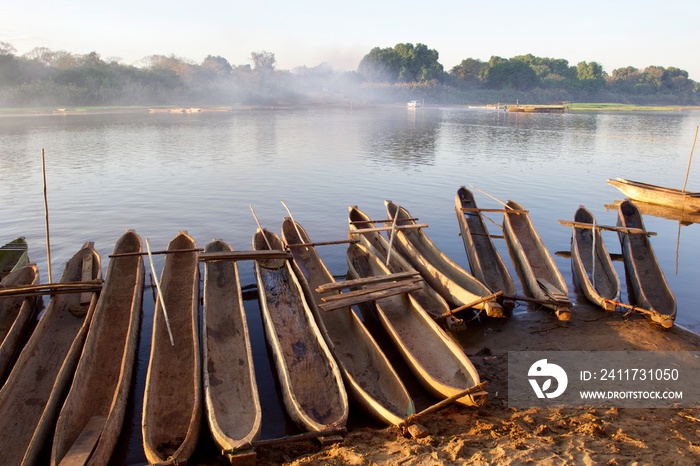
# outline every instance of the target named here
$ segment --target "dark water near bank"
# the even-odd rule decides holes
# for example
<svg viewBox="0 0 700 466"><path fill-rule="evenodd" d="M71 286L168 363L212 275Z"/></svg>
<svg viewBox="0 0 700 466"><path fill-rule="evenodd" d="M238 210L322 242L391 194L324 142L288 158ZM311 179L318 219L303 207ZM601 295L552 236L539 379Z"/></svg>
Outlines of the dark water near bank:
<svg viewBox="0 0 700 466"><path fill-rule="evenodd" d="M527 208L549 251L569 250L571 230L558 224L557 219L571 219L580 204L590 208L600 224L615 224L616 212L605 207L623 196L604 181L608 178L623 177L667 186L682 187L695 128L700 122L698 112L658 113L513 114L481 109L443 108L408 109L404 108L260 110L215 114L74 115L0 118L0 175L4 185L0 203L0 243L23 234L29 241L31 259L39 264L44 282L48 281L44 234L44 213L40 150L45 148L50 216L53 274L57 280L65 263L85 241L94 241L105 265L116 240L128 228L134 229L156 249L164 249L179 230L187 230L203 248L210 239L221 238L240 250L249 250L256 225L248 205L252 205L262 225L278 233L286 212L279 201L283 199L315 242L346 238L347 206L356 205L374 218L385 218L383 199L392 199L429 226L427 233L451 258L468 267L454 213L454 196L459 185L472 185L504 201L513 199ZM677 323L700 331L699 287L700 225L680 226L677 221L646 215L646 229L659 233L651 241L678 303ZM280 409L263 338L257 300L252 292L245 303L255 343L255 361L264 408L263 437L274 437L284 432L284 418ZM153 301L149 290L144 297L144 312L130 425L125 426L125 441L116 459L120 464L144 461L140 445L140 412L150 342ZM343 246L327 246L319 251L333 274L344 275L347 270ZM688 189L700 192L700 160L691 168ZM239 264L244 286L255 284L252 262ZM499 208L497 202L475 190L479 207ZM608 232L603 235L610 252L620 252L617 236ZM572 282L568 258L555 259L568 283ZM512 269L503 241L496 243ZM501 234L498 225L490 224L492 234ZM615 263L619 276L624 277L622 263ZM503 219L495 213L491 217L499 226ZM156 258L157 271L162 265L162 256ZM577 299L570 284L570 298Z"/></svg>

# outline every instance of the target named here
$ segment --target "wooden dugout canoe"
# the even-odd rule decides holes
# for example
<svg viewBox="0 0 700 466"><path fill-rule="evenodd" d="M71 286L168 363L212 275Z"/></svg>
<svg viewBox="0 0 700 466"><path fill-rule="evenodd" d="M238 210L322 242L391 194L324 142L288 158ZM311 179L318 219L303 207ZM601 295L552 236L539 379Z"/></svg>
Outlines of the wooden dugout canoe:
<svg viewBox="0 0 700 466"><path fill-rule="evenodd" d="M676 313L676 300L666 280L647 235L619 232L618 236L621 244L627 284L628 297L631 304L656 312L658 315L651 314L650 316L653 321L661 324L665 327L670 327L675 319ZM642 217L634 203L630 201L623 201L620 205L618 211L618 226L645 229Z"/></svg>
<svg viewBox="0 0 700 466"><path fill-rule="evenodd" d="M287 259L265 259L255 261L255 270L260 299L260 305L265 332L280 383L285 407L291 419L307 431L321 431L345 426L349 411L347 395L338 366L324 340L304 297L302 288ZM253 238L253 250L282 250L283 246L280 238L272 232L258 229Z"/></svg>
<svg viewBox="0 0 700 466"><path fill-rule="evenodd" d="M680 190L620 178L615 179L608 179L607 183L615 187L623 193L624 195L633 200L672 207L678 209L700 212L700 193Z"/></svg>
<svg viewBox="0 0 700 466"><path fill-rule="evenodd" d="M338 291L319 293L315 291L318 286L336 282L324 264L314 247L294 247L295 244L307 244L311 242L305 230L289 218L285 218L282 228L282 236L294 258L293 265L319 327L340 368L346 387L365 411L386 424L397 425L404 421L407 416L415 412L414 404L407 390L381 349L355 312L348 308L326 311L320 310L318 306L322 303L322 298L336 294Z"/></svg>
<svg viewBox="0 0 700 466"><path fill-rule="evenodd" d="M51 300L19 357L0 393L0 436L3 440L3 446L0 450L0 464L13 465L25 464L30 465L35 463L46 444L73 378L97 301L97 293L89 293L89 301L81 303L83 293L56 294ZM69 260L60 279L60 283L94 280L101 278L100 259L91 242L86 244Z"/></svg>
<svg viewBox="0 0 700 466"><path fill-rule="evenodd" d="M260 435L262 414L254 368L251 343L239 279L237 263L230 260L206 261L204 265L203 306L203 326L202 331L204 396L207 420L213 437L220 450L231 451L257 439ZM232 251L231 245L216 239L205 246L205 253L227 252Z"/></svg>
<svg viewBox="0 0 700 466"><path fill-rule="evenodd" d="M6 373L10 370L13 359L21 347L30 329L36 306L36 297L29 297L16 296L0 298L0 384ZM39 271L36 264L28 264L7 275L0 283L0 287L9 287L21 285L35 285L39 283Z"/></svg>
<svg viewBox="0 0 700 466"><path fill-rule="evenodd" d="M492 240L482 214L478 209L472 192L464 187L460 187L455 197L455 211L471 271L475 278L482 282L494 292L502 291L505 296L514 296L516 292L515 284L501 256L498 252ZM507 310L512 310L515 304L511 299L501 303Z"/></svg>
<svg viewBox="0 0 700 466"><path fill-rule="evenodd" d="M579 228L574 227L572 235L571 248L571 264L574 283L590 301L608 311L614 311L616 307L615 301L619 301L620 289L620 282L611 259L598 228L593 229ZM574 215L574 223L594 224L595 219L590 211L581 205Z"/></svg>
<svg viewBox="0 0 700 466"><path fill-rule="evenodd" d="M24 237L19 237L1 247L0 248L0 281L13 271L28 264L28 246Z"/></svg>
<svg viewBox="0 0 700 466"><path fill-rule="evenodd" d="M410 294L405 293L376 300L375 305L377 318L412 371L424 387L436 397L447 398L480 383L479 375L464 352L432 319ZM363 278L386 275L390 272L383 263L362 244L351 244L347 250L347 258L350 275L354 278ZM484 390L461 398L455 402L469 406L482 405L486 402L488 395Z"/></svg>
<svg viewBox="0 0 700 466"><path fill-rule="evenodd" d="M529 297L542 302L544 306L553 310L559 320L568 321L570 317L571 304L568 299L568 288L552 257L544 245L533 225L528 214L521 205L513 201L508 201L504 215L504 234L510 255L521 282L524 294Z"/></svg>
<svg viewBox="0 0 700 466"><path fill-rule="evenodd" d="M99 298L72 385L58 419L52 447L51 464L56 465L65 460L82 460L81 464L106 465L112 455L121 431L130 389L139 336L143 293L144 272L143 257L136 255L110 258L103 288ZM129 230L115 243L114 254L139 253L142 249L141 239L133 230ZM71 448L89 423L94 431L94 441L89 448Z"/></svg>
<svg viewBox="0 0 700 466"><path fill-rule="evenodd" d="M433 288L445 298L450 305L457 307L476 302L472 309L482 310L490 317L504 317L503 308L494 297L478 302L492 294L491 290L444 254L428 237L421 229L396 229L393 245L397 251L404 256ZM415 224L407 210L389 201L385 201L386 209L390 220L397 216L396 226L403 226Z"/></svg>
<svg viewBox="0 0 700 466"><path fill-rule="evenodd" d="M369 228L374 225L368 216L356 206L350 206L348 217L349 232L351 239L358 239L369 249L376 252L385 265L390 243L378 232L368 232L360 234L355 234L359 230ZM411 293L421 306L425 310L435 319L445 315L451 310L446 300L425 281L423 281L419 290ZM389 262L387 266L392 273L411 272L416 270L398 251L394 250L389 258Z"/></svg>
<svg viewBox="0 0 700 466"><path fill-rule="evenodd" d="M183 230L168 245L160 281L160 285L175 346L171 345L160 296L156 302L154 315L150 357L146 380L142 419L143 445L147 460L152 463L184 461L191 456L197 444L201 421L201 379L198 327L199 292L199 271L195 240Z"/></svg>

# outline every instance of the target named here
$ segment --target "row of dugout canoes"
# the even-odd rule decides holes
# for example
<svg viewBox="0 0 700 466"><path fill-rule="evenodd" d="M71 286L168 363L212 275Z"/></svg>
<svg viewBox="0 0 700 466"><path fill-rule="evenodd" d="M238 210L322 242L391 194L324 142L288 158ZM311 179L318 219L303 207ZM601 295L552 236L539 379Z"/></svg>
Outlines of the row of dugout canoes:
<svg viewBox="0 0 700 466"><path fill-rule="evenodd" d="M544 275L546 249L528 241L540 242L523 207L509 201L504 214L505 237L526 298L507 286L497 286L487 278L483 241L492 242L487 230L478 230L473 219L483 220L470 192L461 187L457 195L457 211L472 273L466 272L438 250L407 210L387 200L388 220L372 220L356 207L350 207L347 259L351 279L336 283L302 226L286 217L280 237L262 228L253 236L253 252L235 253L224 241L213 241L202 251L184 231L169 243L159 286L142 414L143 445L146 458L150 463L176 463L188 459L195 449L203 411L215 442L229 458L250 457L260 433L261 412L236 260L254 258L264 328L289 416L304 430L325 433L342 430L347 419L349 398L386 424L407 428L415 414L414 404L404 384L352 306L366 302L417 379L436 397L467 405L482 405L488 398L475 367L441 327L459 330L464 312L498 318L508 315L516 299L532 300L549 305L562 317L568 292L558 270ZM80 464L106 464L113 452L122 427L138 339L144 278L144 254L140 237L129 230L116 243L100 293L94 292L95 282L100 280L100 257L88 243L68 262L59 284L83 283L94 288L54 295L0 390L0 432L6 441L0 456L2 464L34 464L50 443L52 465L69 459ZM577 214L574 242L602 246L590 236L599 229L583 227L594 222ZM204 263L201 350L198 327L200 261ZM31 298L5 296L0 303L28 306ZM17 282L4 280L0 293L21 287ZM576 239L578 232L589 233L590 238Z"/></svg>

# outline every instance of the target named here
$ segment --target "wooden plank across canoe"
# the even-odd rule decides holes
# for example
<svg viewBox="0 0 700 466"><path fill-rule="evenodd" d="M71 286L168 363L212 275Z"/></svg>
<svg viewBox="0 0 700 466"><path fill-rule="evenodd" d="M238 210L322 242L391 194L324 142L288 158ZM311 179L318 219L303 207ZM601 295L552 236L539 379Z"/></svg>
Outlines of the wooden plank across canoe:
<svg viewBox="0 0 700 466"><path fill-rule="evenodd" d="M387 267L394 276L401 273L420 273L396 250L389 256L390 247L389 242L380 232L370 232L359 235L359 240L372 254L376 255ZM420 289L411 293L412 297L417 300L421 307L429 313L434 319L438 319L452 330L460 330L464 329L464 322L455 316L444 320L442 316L449 311L450 307L444 298L424 280ZM349 206L348 217L348 226L350 234L358 229L356 225L369 221L369 216L362 211L356 206ZM381 279L384 273L377 277L369 277L373 279Z"/></svg>
<svg viewBox="0 0 700 466"><path fill-rule="evenodd" d="M409 293L419 290L421 287L420 283L422 280L408 282L391 284L387 286L379 285L373 288L368 288L347 293L338 296L338 298L334 298L319 305L320 308L325 311L331 311L381 299L399 294Z"/></svg>
<svg viewBox="0 0 700 466"><path fill-rule="evenodd" d="M416 271L408 271L406 272L398 272L383 276L370 277L346 280L345 281L328 283L321 285L316 288L316 293L321 293L329 291L332 291L361 286L400 280L410 278L418 277L421 275Z"/></svg>
<svg viewBox="0 0 700 466"><path fill-rule="evenodd" d="M645 231L645 229L628 227L604 225L594 223L575 221L570 221L561 219L558 220L559 224L566 226L571 226L575 228L586 229L591 229L595 228L603 230L627 233L632 234L643 234L649 236L657 236L656 232Z"/></svg>
<svg viewBox="0 0 700 466"><path fill-rule="evenodd" d="M204 266L202 325L203 377L206 416L212 436L220 450L235 450L259 437L261 428L262 412L255 373L250 336L244 305L237 262L231 261L207 261ZM215 240L206 245L205 252L232 252L231 246L220 240ZM242 458L235 458L240 462Z"/></svg>
<svg viewBox="0 0 700 466"><path fill-rule="evenodd" d="M385 227L369 228L356 229L349 232L352 235L359 235L374 232L389 231L393 230L418 229L427 228L429 224L422 223L424 224L415 224L401 225L397 225L392 228L392 226Z"/></svg>
<svg viewBox="0 0 700 466"><path fill-rule="evenodd" d="M282 250L252 250L250 251L227 251L207 252L199 254L199 260L202 261L227 260L237 261L246 260L258 260L281 259L291 259L292 257L289 252Z"/></svg>

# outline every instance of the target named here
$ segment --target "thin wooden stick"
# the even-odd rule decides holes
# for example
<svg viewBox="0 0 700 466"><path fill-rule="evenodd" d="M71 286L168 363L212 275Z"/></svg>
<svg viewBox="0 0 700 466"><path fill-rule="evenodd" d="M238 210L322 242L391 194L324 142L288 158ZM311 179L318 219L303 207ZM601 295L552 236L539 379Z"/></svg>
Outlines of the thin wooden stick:
<svg viewBox="0 0 700 466"><path fill-rule="evenodd" d="M682 190L683 193L685 193L690 170L692 161L693 154L697 139L699 126L696 126L696 129L689 157L685 178ZM675 274L678 275L679 267L679 252L680 238L682 218L683 212L681 214L681 219L679 222L677 236L676 261ZM685 207L685 203L688 197L683 197L683 208Z"/></svg>
<svg viewBox="0 0 700 466"><path fill-rule="evenodd" d="M596 260L597 255L596 252L596 239L598 231L596 228L596 220L595 217L593 220L592 235L592 281L593 289L596 290L596 282L595 278Z"/></svg>
<svg viewBox="0 0 700 466"><path fill-rule="evenodd" d="M273 249L257 217L253 208L252 204L249 204L249 207L257 225L269 250Z"/></svg>
<svg viewBox="0 0 700 466"><path fill-rule="evenodd" d="M392 250L392 246L396 232L397 222L399 216L399 212L400 206L396 205L396 210L393 218L390 236L387 255L386 262L385 266L389 266Z"/></svg>
<svg viewBox="0 0 700 466"><path fill-rule="evenodd" d="M505 210L515 210L513 208L495 197L480 189L475 187L474 185L470 185L471 188L476 190L487 196L502 205L507 209Z"/></svg>
<svg viewBox="0 0 700 466"><path fill-rule="evenodd" d="M149 241L146 237L145 242L148 256L152 273L156 277L155 281L156 287L161 305L166 324L170 339L171 346L175 346L173 335L171 329L163 295L162 292L155 268L152 255L150 249Z"/></svg>
<svg viewBox="0 0 700 466"><path fill-rule="evenodd" d="M486 386L488 386L488 382L484 381L474 386L453 395L417 413L407 417L403 422L398 425L400 429L414 422L419 418L439 410L445 407L459 399L477 392L483 391Z"/></svg>
<svg viewBox="0 0 700 466"><path fill-rule="evenodd" d="M222 451L225 454L241 452L252 449L257 447L275 445L300 441L311 440L321 437L326 437L336 435L343 435L348 432L346 428L337 428L327 430L312 432L307 432L290 436L272 439L255 440L242 445L234 449Z"/></svg>
<svg viewBox="0 0 700 466"><path fill-rule="evenodd" d="M496 298L504 294L501 290L492 294L485 296L474 301L460 306L447 312L440 316L442 318L451 316L457 313L468 309L485 302Z"/></svg>
<svg viewBox="0 0 700 466"><path fill-rule="evenodd" d="M691 149L686 172L685 179L682 190L683 193L685 193L688 179L692 160L693 154L697 139L698 135L699 126L696 126L696 129L693 142Z"/></svg>
<svg viewBox="0 0 700 466"><path fill-rule="evenodd" d="M45 212L46 245L47 247L47 260L48 276L49 282L53 282L52 276L51 257L50 237L49 224L49 213L47 195L47 181L46 177L45 154L43 147L41 150L42 167L43 179L43 192Z"/></svg>
<svg viewBox="0 0 700 466"><path fill-rule="evenodd" d="M283 200L280 200L280 201L286 210L289 215L289 217L292 222L299 239L300 242L303 241L301 232L295 220L294 219L292 214L290 210Z"/></svg>

